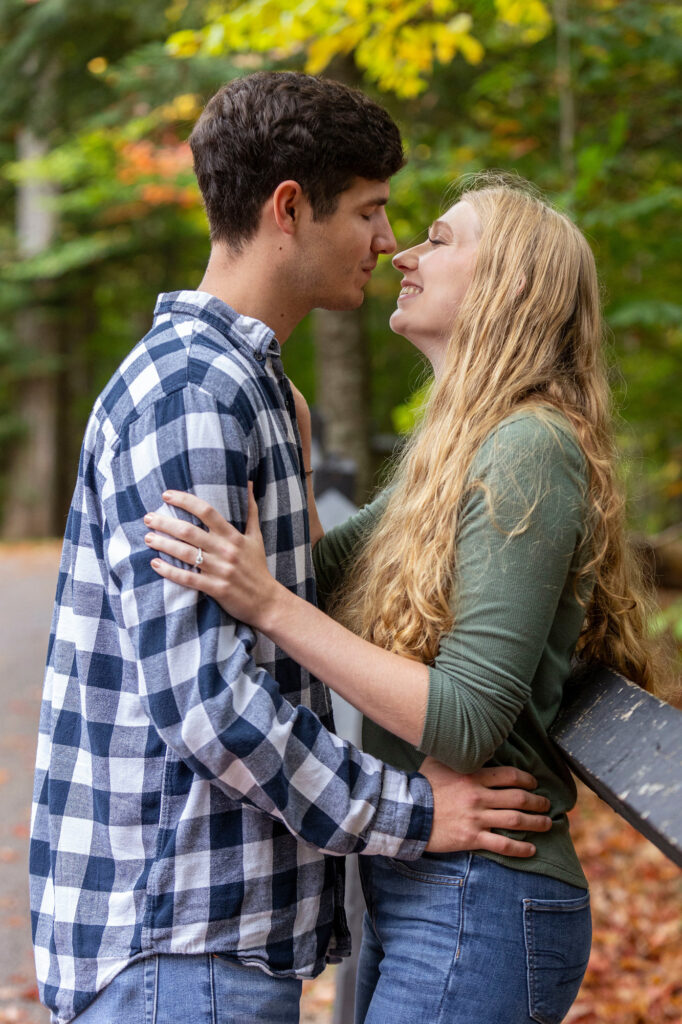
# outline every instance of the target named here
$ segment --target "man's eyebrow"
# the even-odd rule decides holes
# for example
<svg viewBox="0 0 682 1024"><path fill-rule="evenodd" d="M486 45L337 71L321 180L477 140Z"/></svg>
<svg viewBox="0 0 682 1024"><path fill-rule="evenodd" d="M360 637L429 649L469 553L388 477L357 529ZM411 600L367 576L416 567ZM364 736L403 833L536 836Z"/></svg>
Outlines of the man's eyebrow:
<svg viewBox="0 0 682 1024"><path fill-rule="evenodd" d="M369 206L384 206L389 202L389 197L381 195L383 196L380 196L369 198L360 203L360 206L364 207Z"/></svg>

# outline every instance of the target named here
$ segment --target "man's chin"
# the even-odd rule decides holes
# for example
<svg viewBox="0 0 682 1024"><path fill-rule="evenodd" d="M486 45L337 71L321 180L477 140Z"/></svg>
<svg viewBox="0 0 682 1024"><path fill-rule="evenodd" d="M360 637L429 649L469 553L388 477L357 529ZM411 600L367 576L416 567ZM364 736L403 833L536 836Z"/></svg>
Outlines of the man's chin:
<svg viewBox="0 0 682 1024"><path fill-rule="evenodd" d="M360 290L358 292L341 297L334 297L321 301L317 307L331 311L351 311L357 309L363 304L365 296L364 291Z"/></svg>

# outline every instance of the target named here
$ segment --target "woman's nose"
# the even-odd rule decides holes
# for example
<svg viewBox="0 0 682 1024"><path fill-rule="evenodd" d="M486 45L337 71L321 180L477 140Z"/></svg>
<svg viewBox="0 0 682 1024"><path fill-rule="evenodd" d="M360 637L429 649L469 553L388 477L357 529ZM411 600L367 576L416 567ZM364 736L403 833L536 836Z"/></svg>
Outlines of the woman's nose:
<svg viewBox="0 0 682 1024"><path fill-rule="evenodd" d="M418 262L418 255L414 246L412 248L404 250L396 254L392 259L393 266L398 270L404 271L417 268Z"/></svg>

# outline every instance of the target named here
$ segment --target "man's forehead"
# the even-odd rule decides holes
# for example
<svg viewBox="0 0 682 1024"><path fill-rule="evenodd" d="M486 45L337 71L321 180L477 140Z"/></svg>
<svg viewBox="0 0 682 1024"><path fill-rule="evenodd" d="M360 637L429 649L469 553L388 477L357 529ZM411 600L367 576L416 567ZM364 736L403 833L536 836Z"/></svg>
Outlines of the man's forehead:
<svg viewBox="0 0 682 1024"><path fill-rule="evenodd" d="M390 193L390 185L388 181L379 181L356 177L345 194L351 201L365 205L385 205L388 201Z"/></svg>

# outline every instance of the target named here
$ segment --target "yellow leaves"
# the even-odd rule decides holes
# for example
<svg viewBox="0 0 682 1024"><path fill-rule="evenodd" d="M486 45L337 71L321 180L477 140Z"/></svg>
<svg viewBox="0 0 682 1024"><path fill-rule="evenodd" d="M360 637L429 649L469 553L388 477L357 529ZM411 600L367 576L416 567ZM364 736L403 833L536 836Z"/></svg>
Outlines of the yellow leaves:
<svg viewBox="0 0 682 1024"><path fill-rule="evenodd" d="M456 0L247 0L234 5L215 4L212 21L199 31L180 31L171 36L167 44L170 53L178 57L189 57L201 52L212 55L228 53L237 57L261 53L277 60L303 53L307 73L322 73L337 56L353 54L357 66L382 89L404 98L416 96L425 90L437 64L447 64L458 56L474 65L483 57L483 47L474 34L470 15L458 12ZM543 3L537 0L498 0L505 5L506 16L513 18L527 30L536 25ZM535 12L530 21L517 10L519 6Z"/></svg>
<svg viewBox="0 0 682 1024"><path fill-rule="evenodd" d="M449 0L432 0L431 6L433 13L436 18L444 18L453 13L457 10L457 4Z"/></svg>
<svg viewBox="0 0 682 1024"><path fill-rule="evenodd" d="M171 35L166 44L167 51L173 56L177 58L187 58L196 55L202 47L202 33L194 30L182 30Z"/></svg>
<svg viewBox="0 0 682 1024"><path fill-rule="evenodd" d="M172 102L163 106L161 110L162 117L168 121L176 121L193 120L198 116L201 111L202 107L198 96L194 94L183 94L174 98Z"/></svg>
<svg viewBox="0 0 682 1024"><path fill-rule="evenodd" d="M87 63L88 70L93 74L98 75L104 73L108 66L108 62L105 57L100 56L92 59Z"/></svg>
<svg viewBox="0 0 682 1024"><path fill-rule="evenodd" d="M346 11L348 18L355 22L363 23L367 15L367 5L366 0L349 0L346 6Z"/></svg>
<svg viewBox="0 0 682 1024"><path fill-rule="evenodd" d="M334 57L340 54L348 54L361 43L363 35L362 27L356 24L352 24L344 27L333 35L323 36L313 41L308 50L308 56L306 64L306 71L310 74L318 74L323 71Z"/></svg>
<svg viewBox="0 0 682 1024"><path fill-rule="evenodd" d="M168 21L175 22L181 18L187 6L187 0L174 0L164 13Z"/></svg>
<svg viewBox="0 0 682 1024"><path fill-rule="evenodd" d="M529 44L539 41L550 31L552 19L546 4L543 0L495 0L497 10L500 20L513 27L519 29L522 41Z"/></svg>
<svg viewBox="0 0 682 1024"><path fill-rule="evenodd" d="M474 65L479 63L482 59L484 55L484 49L480 42L472 36L468 35L462 35L459 41L459 48L462 55L468 63Z"/></svg>

